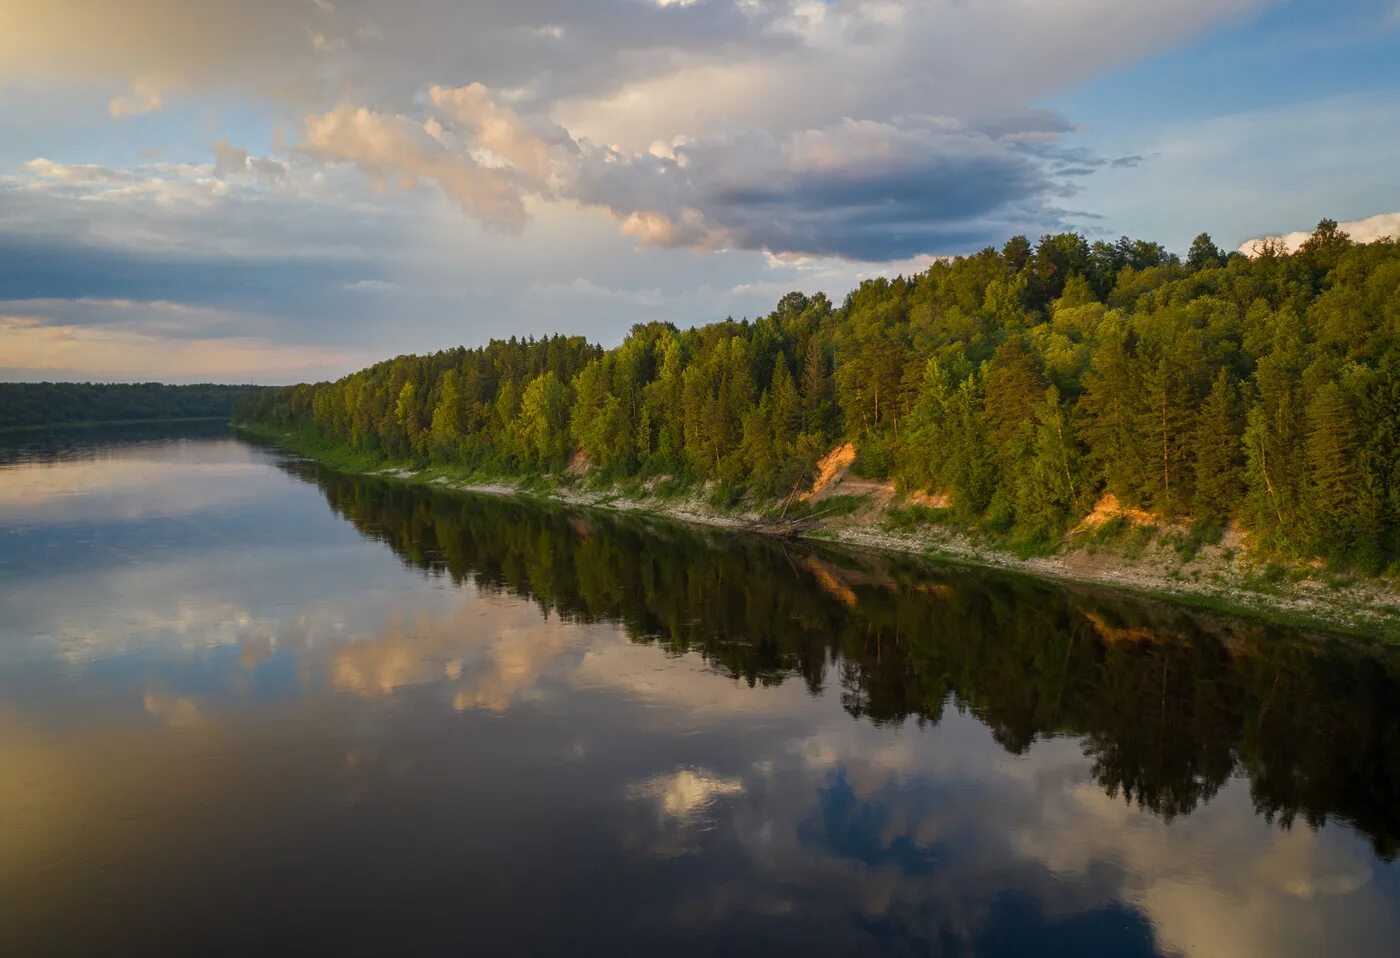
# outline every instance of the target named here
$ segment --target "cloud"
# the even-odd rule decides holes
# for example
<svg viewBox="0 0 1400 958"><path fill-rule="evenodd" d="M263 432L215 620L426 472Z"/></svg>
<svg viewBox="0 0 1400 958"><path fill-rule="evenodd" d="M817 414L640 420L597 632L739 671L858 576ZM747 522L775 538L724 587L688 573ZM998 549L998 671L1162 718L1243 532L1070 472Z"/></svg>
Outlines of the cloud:
<svg viewBox="0 0 1400 958"><path fill-rule="evenodd" d="M577 303L581 301L592 301L610 304L627 304L661 310L674 300L657 288L645 289L618 289L601 286L581 276L570 282L535 284L527 289L524 295L530 298L552 299L567 303Z"/></svg>
<svg viewBox="0 0 1400 958"><path fill-rule="evenodd" d="M15 380L93 378L118 381L178 381L285 382L320 378L365 364L369 358L346 350L276 344L245 336L201 338L165 336L119 328L57 323L37 315L0 315L0 378Z"/></svg>
<svg viewBox="0 0 1400 958"><path fill-rule="evenodd" d="M653 232L653 242L689 245L699 230L713 243L749 249L876 260L963 249L1028 224L1052 224L1056 218L1042 198L1051 183L1035 162L1001 140L950 124L909 129L871 121L844 120L829 127L798 131L780 138L761 132L683 143L675 148L676 166L649 178L644 212L664 217L673 230ZM585 189L615 209L628 198L606 166Z"/></svg>
<svg viewBox="0 0 1400 958"><path fill-rule="evenodd" d="M403 116L382 114L366 108L343 104L328 112L308 118L305 124L306 153L324 161L351 163L368 175L380 188L391 179L403 190L412 189L420 178L434 182L465 211L478 217L485 225L517 232L523 225L525 216L523 201L510 176L498 169L480 166L470 155L450 151L430 132L430 128Z"/></svg>
<svg viewBox="0 0 1400 958"><path fill-rule="evenodd" d="M226 136L213 143L212 150L215 157L214 173L221 177L233 177L252 174L273 178L281 177L288 171L282 162L265 157L251 156L247 150L230 142Z"/></svg>
<svg viewBox="0 0 1400 958"><path fill-rule="evenodd" d="M195 338L246 326L248 317L209 307L162 300L143 301L120 298L82 297L73 299L41 298L0 301L0 311L14 317L26 315L41 315L36 323L62 326L75 325L91 325L161 336Z"/></svg>
<svg viewBox="0 0 1400 958"><path fill-rule="evenodd" d="M159 110L163 105L163 97L155 86L147 81L134 81L129 95L119 95L109 101L108 110L110 116L117 118L139 115Z"/></svg>
<svg viewBox="0 0 1400 958"><path fill-rule="evenodd" d="M94 164L65 164L56 162L43 157L38 157L26 163L24 168L37 176L45 179L76 184L94 184L133 183L138 181L139 177L127 171L118 171Z"/></svg>
<svg viewBox="0 0 1400 958"><path fill-rule="evenodd" d="M71 195L103 200L119 200L135 197L163 206L209 205L228 193L229 186L216 176L214 167L204 164L150 163L136 169L118 170L94 164L68 164L40 157L27 162L24 167L39 182L31 182L31 188L38 188L43 183L69 189Z"/></svg>
<svg viewBox="0 0 1400 958"><path fill-rule="evenodd" d="M1039 163L1018 141L1035 127L1019 125L997 137L947 118L924 118L914 127L847 119L820 129L801 130L782 136L755 131L695 140L684 138L637 153L575 139L561 125L522 115L496 101L484 86L432 88L429 98L442 117L419 122L346 105L306 121L307 150L323 159L352 161L377 181L395 177L407 189L421 177L435 181L465 209L486 220L520 228L526 194L604 208L626 234L647 245L745 249L878 260L980 245L1023 228L1045 228L1059 220L1044 198L1053 185ZM478 165L483 152L495 165Z"/></svg>
<svg viewBox="0 0 1400 958"><path fill-rule="evenodd" d="M540 119L527 120L512 110L497 104L486 87L478 82L454 89L435 85L429 91L431 103L468 132L475 146L490 152L534 181L543 182L550 178L557 152L574 153L577 145L562 127Z"/></svg>
<svg viewBox="0 0 1400 958"><path fill-rule="evenodd" d="M346 284L341 287L346 292L358 292L381 293L402 291L404 287L398 284L381 280L363 279Z"/></svg>
<svg viewBox="0 0 1400 958"><path fill-rule="evenodd" d="M1363 219L1339 223L1339 229L1350 236L1354 242L1367 243L1382 239L1400 239L1400 211L1375 215ZM1312 234L1312 228L1288 233L1254 238L1240 245L1239 251L1252 256L1265 241L1280 242L1287 251L1296 252Z"/></svg>
<svg viewBox="0 0 1400 958"><path fill-rule="evenodd" d="M529 3L422 0L408 9L389 0L344 0L328 7L309 2L250 0L233 6L213 0L58 0L38 5L21 0L0 0L6 30L0 33L0 76L41 76L61 62L70 77L119 84L139 106L143 90L165 93L217 90L251 93L311 105L353 90L399 109L434 78L479 78L544 103L564 92L607 92L631 77L676 67L695 55L716 56L773 45L768 32L787 4L766 2L750 4L709 3L670 8L613 0L539 0Z"/></svg>
<svg viewBox="0 0 1400 958"><path fill-rule="evenodd" d="M215 142L212 149L216 159L215 172L224 176L241 173L246 170L250 158L247 150L233 145L224 137Z"/></svg>
<svg viewBox="0 0 1400 958"><path fill-rule="evenodd" d="M1027 102L1155 51L1260 5L1264 0L1185 0L1168 8L1103 0L1072 0L1051 6L1020 0L894 4L882 0L635 3L616 0L455 3L425 0L407 11L384 0L347 0L329 5L251 0L234 10L210 0L55 0L40 7L22 3L0 45L5 72L27 76L63 61L95 79L122 83L121 113L156 105L166 92L206 90L250 91L302 108L308 157L358 166L379 185L432 182L479 222L508 233L522 229L528 197L606 208L626 235L652 245L754 249L872 259L968 249L1017 229L1043 230L1064 224L1054 199L1073 191L1064 181L1103 164L1072 163L1050 170L1036 151L1073 129L1071 122ZM238 158L230 153L217 164L219 176L236 175ZM437 117L418 116L424 92ZM456 133L442 138L438 117Z"/></svg>

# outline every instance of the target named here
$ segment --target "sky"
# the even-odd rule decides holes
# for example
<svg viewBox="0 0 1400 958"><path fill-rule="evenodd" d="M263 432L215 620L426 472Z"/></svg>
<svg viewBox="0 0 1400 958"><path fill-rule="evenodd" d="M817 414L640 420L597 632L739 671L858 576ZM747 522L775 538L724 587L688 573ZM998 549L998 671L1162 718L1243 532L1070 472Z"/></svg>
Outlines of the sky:
<svg viewBox="0 0 1400 958"><path fill-rule="evenodd" d="M0 0L0 379L288 382L332 378L388 356L560 331L614 346L634 323L663 319L681 326L766 313L790 289L841 296L864 278L917 271L935 257L971 252L1014 235L1076 230L1090 239L1142 236L1181 252L1204 229L1226 248L1338 219L1365 237L1400 231L1400 0L923 0L417 0Z"/></svg>

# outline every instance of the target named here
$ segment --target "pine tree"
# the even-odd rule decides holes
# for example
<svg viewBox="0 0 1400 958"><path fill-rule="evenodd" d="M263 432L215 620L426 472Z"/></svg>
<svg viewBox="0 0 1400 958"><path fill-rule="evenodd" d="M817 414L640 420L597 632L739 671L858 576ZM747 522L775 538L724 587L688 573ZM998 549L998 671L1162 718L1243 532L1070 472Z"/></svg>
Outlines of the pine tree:
<svg viewBox="0 0 1400 958"><path fill-rule="evenodd" d="M771 380L770 393L771 400L770 419L776 449L783 453L790 449L802 427L802 417L801 400L784 356L780 353L775 359Z"/></svg>
<svg viewBox="0 0 1400 958"><path fill-rule="evenodd" d="M1098 477L1110 492L1126 503L1137 503L1140 498L1139 476L1143 445L1139 431L1141 399L1136 375L1126 350L1122 332L1113 329L1094 353L1090 370L1084 377L1085 392L1077 407L1079 414L1078 431L1088 450L1088 456Z"/></svg>
<svg viewBox="0 0 1400 958"><path fill-rule="evenodd" d="M1188 471L1188 457L1193 421L1193 398L1190 393L1186 370L1166 355L1149 364L1139 377L1141 401L1138 411L1137 434L1143 438L1148 453L1144 466L1150 465L1139 478L1140 488L1144 489L1151 505L1162 515L1171 517L1191 501L1191 486Z"/></svg>
<svg viewBox="0 0 1400 958"><path fill-rule="evenodd" d="M1309 546L1313 550L1340 558L1357 559L1369 554L1376 544L1378 501L1362 467L1359 429L1352 408L1337 383L1327 382L1317 390L1307 408L1306 477L1302 506L1310 534Z"/></svg>
<svg viewBox="0 0 1400 958"><path fill-rule="evenodd" d="M1069 519L1082 506L1082 454L1070 424L1069 414L1062 404L1057 388L1051 385L1030 411L1034 424L1032 451L1015 475L1015 531L1020 538L1030 541L1052 542L1062 535Z"/></svg>
<svg viewBox="0 0 1400 958"><path fill-rule="evenodd" d="M1031 410L1044 394L1047 384L1041 372L1037 358L1022 336L1013 336L1000 346L988 364L983 378L985 402L984 413L989 438L998 461L1007 465L1028 453L1034 426Z"/></svg>
<svg viewBox="0 0 1400 958"><path fill-rule="evenodd" d="M1194 509L1196 515L1203 520L1218 522L1236 511L1242 491L1242 435L1243 427L1237 386L1229 370L1222 367L1198 413L1191 447L1194 463L1195 486Z"/></svg>
<svg viewBox="0 0 1400 958"><path fill-rule="evenodd" d="M1216 245L1208 233L1202 232L1196 236L1191 245L1188 254L1186 264L1188 268L1193 271L1224 265L1226 257Z"/></svg>
<svg viewBox="0 0 1400 958"><path fill-rule="evenodd" d="M803 366L801 390L803 409L803 432L827 439L833 438L837 430L834 418L833 385L824 348L820 338L814 335L809 338Z"/></svg>
<svg viewBox="0 0 1400 958"><path fill-rule="evenodd" d="M1296 351L1285 344L1259 361L1254 378L1257 399L1248 411L1245 435L1247 497L1244 510L1247 524L1281 543L1296 542L1302 527L1299 500L1304 477L1303 448L1303 411L1299 393L1300 370Z"/></svg>

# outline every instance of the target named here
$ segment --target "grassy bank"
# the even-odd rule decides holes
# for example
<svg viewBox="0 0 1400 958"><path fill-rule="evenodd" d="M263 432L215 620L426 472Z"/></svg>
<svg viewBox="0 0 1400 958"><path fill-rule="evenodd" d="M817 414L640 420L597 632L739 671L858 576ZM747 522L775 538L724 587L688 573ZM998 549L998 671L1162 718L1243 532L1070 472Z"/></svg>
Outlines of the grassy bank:
<svg viewBox="0 0 1400 958"><path fill-rule="evenodd" d="M1400 592L1390 580L1341 577L1308 567L1287 568L1251 559L1237 543L1191 541L1192 531L1166 532L1115 522L1056 551L1028 554L1000 546L947 522L945 509L877 501L871 496L834 495L817 504L803 503L788 507L788 516L814 516L796 535L861 548L922 556L936 561L1147 594L1189 606L1293 627L1318 629L1366 639L1400 642ZM528 496L560 504L649 514L740 531L762 532L786 504L779 502L730 501L700 486L671 479L609 483L558 475L524 477L439 465L424 467L351 450L316 435L283 431L260 425L237 425L241 434L294 452L336 470L457 492Z"/></svg>

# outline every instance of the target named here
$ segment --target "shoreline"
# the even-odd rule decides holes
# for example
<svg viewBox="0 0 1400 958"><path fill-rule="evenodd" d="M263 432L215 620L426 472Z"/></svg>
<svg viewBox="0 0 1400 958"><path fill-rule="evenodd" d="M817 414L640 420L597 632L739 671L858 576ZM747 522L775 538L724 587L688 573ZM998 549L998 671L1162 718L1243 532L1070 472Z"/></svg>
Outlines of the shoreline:
<svg viewBox="0 0 1400 958"><path fill-rule="evenodd" d="M987 542L979 542L948 527L926 522L915 533L883 527L884 509L867 509L792 531L789 537L1025 576L1044 581L1106 588L1145 596L1183 606L1264 621L1275 625L1324 631L1366 641L1400 643L1400 593L1373 579L1344 585L1311 578L1265 582L1237 571L1243 559L1226 568L1205 564L1213 576L1210 580L1181 574L1191 563L1183 562L1174 570L1159 560L1139 560L1107 550L1101 552L1082 548L1026 558ZM349 455L327 454L299 443L289 434L235 424L233 430L335 471L415 485L446 492L526 499L553 505L641 515L755 535L775 536L756 511L719 512L692 495L676 497L629 493L617 487L586 487L554 483L555 476L536 480L506 477L455 476L441 467L416 468L405 465L351 461Z"/></svg>
<svg viewBox="0 0 1400 958"><path fill-rule="evenodd" d="M0 435L88 428L104 428L141 425L175 425L197 423L228 422L227 416L217 415L211 416L177 417L161 417L92 421L71 421L0 427Z"/></svg>

